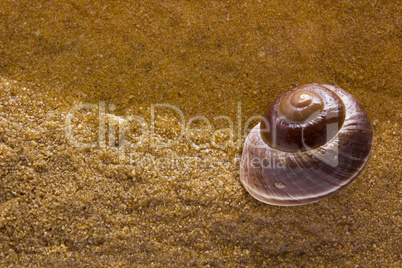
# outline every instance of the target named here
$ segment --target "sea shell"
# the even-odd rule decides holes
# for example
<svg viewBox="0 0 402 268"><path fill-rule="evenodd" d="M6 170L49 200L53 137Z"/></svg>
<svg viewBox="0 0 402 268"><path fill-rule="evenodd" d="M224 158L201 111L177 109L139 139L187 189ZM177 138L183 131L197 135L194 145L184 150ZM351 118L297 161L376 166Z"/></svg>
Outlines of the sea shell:
<svg viewBox="0 0 402 268"><path fill-rule="evenodd" d="M362 105L348 92L338 87L322 84L309 84L292 89L279 96L268 108L264 115L262 122L255 126L246 138L241 162L240 173L241 182L247 191L254 197L264 203L285 206L300 205L318 201L323 198L334 194L352 182L364 166L371 152L373 137L373 128L368 116Z"/></svg>

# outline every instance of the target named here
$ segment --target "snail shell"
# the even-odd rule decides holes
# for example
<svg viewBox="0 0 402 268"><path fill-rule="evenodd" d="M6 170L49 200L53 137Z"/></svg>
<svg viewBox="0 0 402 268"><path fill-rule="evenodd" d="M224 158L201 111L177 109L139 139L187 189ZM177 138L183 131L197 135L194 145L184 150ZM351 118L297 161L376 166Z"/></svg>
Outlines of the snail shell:
<svg viewBox="0 0 402 268"><path fill-rule="evenodd" d="M246 138L241 162L240 173L241 182L247 191L254 197L262 202L274 205L289 206L311 203L336 193L350 183L363 168L370 154L373 138L373 128L368 116L362 105L348 92L338 87L322 84L310 84L297 87L284 93L272 102L264 114L262 121L254 127Z"/></svg>

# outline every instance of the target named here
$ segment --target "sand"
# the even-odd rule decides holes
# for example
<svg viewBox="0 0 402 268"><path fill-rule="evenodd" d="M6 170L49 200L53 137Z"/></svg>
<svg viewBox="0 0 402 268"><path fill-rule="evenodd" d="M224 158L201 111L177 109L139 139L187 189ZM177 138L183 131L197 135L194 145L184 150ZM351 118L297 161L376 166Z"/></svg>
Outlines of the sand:
<svg viewBox="0 0 402 268"><path fill-rule="evenodd" d="M401 6L391 1L319 2L291 1L96 1L61 1L2 1L0 13L0 266L19 267L40 266L59 267L178 267L191 266L216 267L400 267L402 258L401 229L402 164L401 109ZM375 134L372 154L365 168L354 182L338 194L313 204L294 207L269 206L253 199L240 184L239 165L245 133L258 122L258 117L279 94L295 86L314 82L338 85L356 96L364 106L373 122Z"/></svg>

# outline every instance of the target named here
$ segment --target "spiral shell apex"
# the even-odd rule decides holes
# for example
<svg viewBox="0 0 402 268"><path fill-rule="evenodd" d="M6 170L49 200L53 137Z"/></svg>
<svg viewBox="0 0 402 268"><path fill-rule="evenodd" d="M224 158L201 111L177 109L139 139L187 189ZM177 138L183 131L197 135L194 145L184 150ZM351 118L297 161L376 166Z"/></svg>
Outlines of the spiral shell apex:
<svg viewBox="0 0 402 268"><path fill-rule="evenodd" d="M254 197L264 203L287 206L311 203L336 193L354 180L365 164L371 152L373 137L373 128L368 116L362 105L348 92L338 87L322 84L310 84L297 87L284 93L271 103L265 113L261 122L253 128L246 139L241 162L240 173L241 182L247 191Z"/></svg>

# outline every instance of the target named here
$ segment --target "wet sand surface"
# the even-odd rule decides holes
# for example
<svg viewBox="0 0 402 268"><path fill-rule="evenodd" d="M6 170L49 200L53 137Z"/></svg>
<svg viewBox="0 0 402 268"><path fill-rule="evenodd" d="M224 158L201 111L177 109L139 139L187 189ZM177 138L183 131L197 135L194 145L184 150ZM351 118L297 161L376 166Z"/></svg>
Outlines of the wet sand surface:
<svg viewBox="0 0 402 268"><path fill-rule="evenodd" d="M400 267L402 258L401 225L402 164L401 121L402 117L401 40L401 4L391 1L132 1L2 1L0 8L0 266L99 267L181 267L185 266L230 267ZM279 94L298 85L309 83L326 83L340 86L358 97L374 123L374 144L371 157L356 181L336 195L309 205L293 207L270 206L253 199L242 187L239 177L239 163L246 131L257 123L257 118Z"/></svg>

